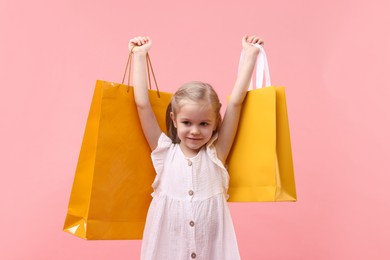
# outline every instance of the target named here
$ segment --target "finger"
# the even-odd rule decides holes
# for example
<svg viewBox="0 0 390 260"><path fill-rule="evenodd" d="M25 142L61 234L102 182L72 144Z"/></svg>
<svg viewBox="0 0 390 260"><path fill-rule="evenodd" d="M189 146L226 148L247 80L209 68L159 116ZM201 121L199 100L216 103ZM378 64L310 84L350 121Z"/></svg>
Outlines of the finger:
<svg viewBox="0 0 390 260"><path fill-rule="evenodd" d="M252 43L255 43L253 44L258 43L258 41L260 38L259 37L254 35L252 39Z"/></svg>
<svg viewBox="0 0 390 260"><path fill-rule="evenodd" d="M138 44L139 46L143 45L143 38L139 36L140 37L137 37Z"/></svg>
<svg viewBox="0 0 390 260"><path fill-rule="evenodd" d="M248 35L245 35L242 39L242 45L244 46L248 44Z"/></svg>
<svg viewBox="0 0 390 260"><path fill-rule="evenodd" d="M139 44L139 43L137 39L133 39L131 42L134 46L138 46Z"/></svg>
<svg viewBox="0 0 390 260"><path fill-rule="evenodd" d="M152 39L151 41L150 37L147 37L147 42L148 44L152 44Z"/></svg>
<svg viewBox="0 0 390 260"><path fill-rule="evenodd" d="M260 38L258 38L256 42L257 44L262 45L264 44L264 40Z"/></svg>
<svg viewBox="0 0 390 260"><path fill-rule="evenodd" d="M259 44L260 44L260 45L264 43L264 42L261 38L257 37L256 38L254 41L254 43Z"/></svg>
<svg viewBox="0 0 390 260"><path fill-rule="evenodd" d="M254 43L253 42L255 38L255 36L249 36L248 38L248 42L250 43Z"/></svg>
<svg viewBox="0 0 390 260"><path fill-rule="evenodd" d="M264 43L264 41L259 37L255 35L253 35L250 40L251 40L250 43L252 44L256 44L260 45Z"/></svg>
<svg viewBox="0 0 390 260"><path fill-rule="evenodd" d="M130 50L137 45L137 41L133 38L134 39L130 39L128 45L129 50Z"/></svg>
<svg viewBox="0 0 390 260"><path fill-rule="evenodd" d="M133 37L133 41L134 45L138 46L139 44L139 37L135 37L134 39Z"/></svg>

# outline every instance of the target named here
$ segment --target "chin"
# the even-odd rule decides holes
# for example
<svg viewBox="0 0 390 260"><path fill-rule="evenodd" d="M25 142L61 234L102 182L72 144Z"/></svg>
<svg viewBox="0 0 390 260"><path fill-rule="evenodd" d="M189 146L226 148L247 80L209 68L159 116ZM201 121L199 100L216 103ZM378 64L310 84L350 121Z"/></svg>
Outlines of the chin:
<svg viewBox="0 0 390 260"><path fill-rule="evenodd" d="M198 144L186 143L186 145L189 149L193 150L197 150L201 149L204 145L202 142L202 144Z"/></svg>
<svg viewBox="0 0 390 260"><path fill-rule="evenodd" d="M186 144L187 147L192 150L199 150L202 146L203 145L198 145Z"/></svg>

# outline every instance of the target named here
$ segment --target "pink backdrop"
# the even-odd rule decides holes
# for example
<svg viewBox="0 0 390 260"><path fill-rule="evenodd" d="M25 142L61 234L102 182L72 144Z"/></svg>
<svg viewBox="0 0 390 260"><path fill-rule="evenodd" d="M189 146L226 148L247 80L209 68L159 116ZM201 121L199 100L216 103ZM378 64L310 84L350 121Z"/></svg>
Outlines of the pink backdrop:
<svg viewBox="0 0 390 260"><path fill-rule="evenodd" d="M317 259L390 259L389 153L390 47L390 2L386 0L356 1L350 0L316 1L292 0L258 1L205 1L122 1L40 0L34 1L0 0L0 11L1 141L1 212L0 259L138 259L141 241L84 241L62 231L80 146L96 79L120 82L127 56L127 41L131 37L145 33L153 38L154 44L151 54L160 87L171 92L185 81L199 79L212 83L225 101L235 78L242 34L255 32L265 39L273 84L286 86L299 203L242 203L230 204L243 259Z"/></svg>

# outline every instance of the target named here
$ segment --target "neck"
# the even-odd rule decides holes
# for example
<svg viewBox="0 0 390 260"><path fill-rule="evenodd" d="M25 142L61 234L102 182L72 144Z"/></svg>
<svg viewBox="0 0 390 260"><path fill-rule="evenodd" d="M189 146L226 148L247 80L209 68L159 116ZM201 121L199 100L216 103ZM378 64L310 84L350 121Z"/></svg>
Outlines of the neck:
<svg viewBox="0 0 390 260"><path fill-rule="evenodd" d="M194 157L198 154L202 147L199 149L194 150L190 149L187 147L182 143L179 144L179 145L185 157L191 158Z"/></svg>

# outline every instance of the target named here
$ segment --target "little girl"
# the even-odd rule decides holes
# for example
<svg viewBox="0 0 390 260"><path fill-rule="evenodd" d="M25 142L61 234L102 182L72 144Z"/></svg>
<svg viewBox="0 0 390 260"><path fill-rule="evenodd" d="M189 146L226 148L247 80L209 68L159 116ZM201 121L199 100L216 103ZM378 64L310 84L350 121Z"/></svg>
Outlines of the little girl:
<svg viewBox="0 0 390 260"><path fill-rule="evenodd" d="M153 43L149 37L137 37L130 40L129 47L134 53L134 72L133 80L135 100L143 131L152 151L151 157L157 174L152 185L154 190L153 197L148 213L144 233L141 254L141 259L149 260L153 259L174 260L194 259L211 260L236 260L240 258L235 232L227 203L229 176L224 164L234 140L240 116L240 111L248 87L259 50L254 44L263 44L262 40L256 36L246 36L241 40L244 53L241 67L228 104L224 118L221 121L220 110L221 104L216 93L209 84L200 82L191 82L184 85L174 94L167 110L167 127L169 137L163 133L158 124L149 102L148 93L146 55Z"/></svg>

